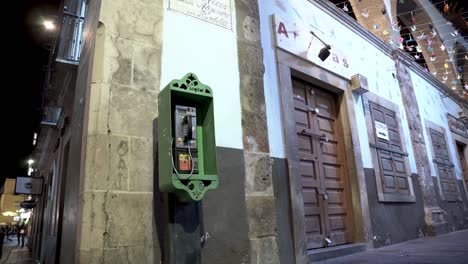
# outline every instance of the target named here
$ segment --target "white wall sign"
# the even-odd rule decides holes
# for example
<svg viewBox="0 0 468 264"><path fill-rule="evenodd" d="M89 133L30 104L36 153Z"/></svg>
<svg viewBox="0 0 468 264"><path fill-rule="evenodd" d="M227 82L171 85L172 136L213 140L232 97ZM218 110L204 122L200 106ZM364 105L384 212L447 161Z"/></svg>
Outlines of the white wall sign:
<svg viewBox="0 0 468 264"><path fill-rule="evenodd" d="M168 0L168 9L179 12L183 14L191 16L205 21L228 29L232 29L232 17L231 0Z"/></svg>
<svg viewBox="0 0 468 264"><path fill-rule="evenodd" d="M375 125L376 133L377 137L382 139L389 140L388 133L388 129L386 125L386 124L376 121L375 120Z"/></svg>
<svg viewBox="0 0 468 264"><path fill-rule="evenodd" d="M39 195L42 193L43 179L43 178L32 177L26 176L18 176L16 179L15 193L20 194L30 194Z"/></svg>
<svg viewBox="0 0 468 264"><path fill-rule="evenodd" d="M309 26L304 25L297 21L289 22L275 15L274 17L275 24L276 46L303 58L344 77L348 78L352 77L349 70L350 62L344 52L334 47L334 43L329 42L326 37L317 30ZM311 31L318 35L325 43L331 45L330 56L323 61L318 56L321 49L326 46L316 37L311 34Z"/></svg>

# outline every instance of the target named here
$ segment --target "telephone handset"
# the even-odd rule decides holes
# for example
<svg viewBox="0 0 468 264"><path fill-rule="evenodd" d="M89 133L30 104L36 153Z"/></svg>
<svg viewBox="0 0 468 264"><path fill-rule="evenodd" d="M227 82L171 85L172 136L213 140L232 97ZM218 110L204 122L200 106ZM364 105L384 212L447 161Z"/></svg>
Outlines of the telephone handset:
<svg viewBox="0 0 468 264"><path fill-rule="evenodd" d="M177 105L175 106L174 121L175 140L174 153L175 172L178 174L190 174L190 176L194 173L198 173L198 158L197 135L197 115L195 107Z"/></svg>
<svg viewBox="0 0 468 264"><path fill-rule="evenodd" d="M194 129L192 121L192 115L188 114L184 116L182 123L183 127L184 141L187 142L193 139L193 131Z"/></svg>

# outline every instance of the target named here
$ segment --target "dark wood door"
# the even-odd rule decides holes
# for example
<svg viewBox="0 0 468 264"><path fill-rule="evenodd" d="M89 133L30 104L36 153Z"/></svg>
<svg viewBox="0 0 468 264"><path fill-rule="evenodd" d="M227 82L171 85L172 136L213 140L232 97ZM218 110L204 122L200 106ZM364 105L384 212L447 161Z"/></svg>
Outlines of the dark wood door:
<svg viewBox="0 0 468 264"><path fill-rule="evenodd" d="M369 102L372 124L375 130L374 137L376 150L379 164L382 184L384 193L395 194L410 194L408 181L404 158L407 155L403 151L399 128L395 112L380 105L370 102ZM386 136L382 136L376 128L378 126L385 127L388 132Z"/></svg>
<svg viewBox="0 0 468 264"><path fill-rule="evenodd" d="M433 161L435 166L435 168L438 172L441 186L441 191L444 195L447 201L456 201L458 196L454 171L452 162L450 161L448 152L447 145L445 138L445 134L430 128L429 130L434 152L434 157Z"/></svg>
<svg viewBox="0 0 468 264"><path fill-rule="evenodd" d="M308 249L344 244L351 242L352 226L350 212L351 206L348 194L347 179L341 126L338 117L337 99L335 95L298 80L293 80L293 90L295 113L296 129L299 146L300 172L304 202L305 220L305 229Z"/></svg>

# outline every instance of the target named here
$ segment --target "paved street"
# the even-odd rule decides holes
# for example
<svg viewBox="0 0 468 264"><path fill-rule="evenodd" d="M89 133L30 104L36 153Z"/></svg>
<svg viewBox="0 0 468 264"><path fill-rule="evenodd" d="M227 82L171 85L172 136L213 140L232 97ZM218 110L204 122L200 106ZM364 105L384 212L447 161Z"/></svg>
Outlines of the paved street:
<svg viewBox="0 0 468 264"><path fill-rule="evenodd" d="M31 264L35 263L30 256L30 254L27 247L18 247L16 237L11 237L12 241L8 241L4 243L3 248L3 255L1 259L0 260L0 264Z"/></svg>
<svg viewBox="0 0 468 264"><path fill-rule="evenodd" d="M363 252L328 260L317 262L323 264L339 264L343 263L350 264L404 264L468 264L468 229L434 237L427 237L385 247L378 249L370 250Z"/></svg>

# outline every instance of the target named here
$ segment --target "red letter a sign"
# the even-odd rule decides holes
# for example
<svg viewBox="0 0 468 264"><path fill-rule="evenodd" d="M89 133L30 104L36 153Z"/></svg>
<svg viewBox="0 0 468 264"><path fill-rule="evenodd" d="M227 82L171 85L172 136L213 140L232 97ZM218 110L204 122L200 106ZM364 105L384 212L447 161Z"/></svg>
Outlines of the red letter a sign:
<svg viewBox="0 0 468 264"><path fill-rule="evenodd" d="M278 30L277 33L279 34L283 34L287 37L285 38L288 38L288 34L286 30L285 25L281 22L279 22Z"/></svg>

